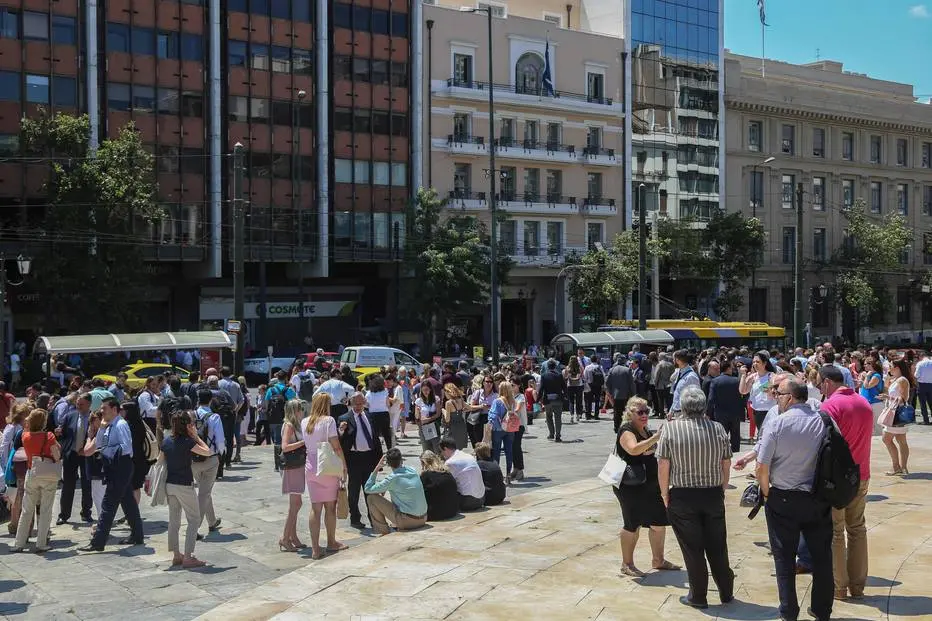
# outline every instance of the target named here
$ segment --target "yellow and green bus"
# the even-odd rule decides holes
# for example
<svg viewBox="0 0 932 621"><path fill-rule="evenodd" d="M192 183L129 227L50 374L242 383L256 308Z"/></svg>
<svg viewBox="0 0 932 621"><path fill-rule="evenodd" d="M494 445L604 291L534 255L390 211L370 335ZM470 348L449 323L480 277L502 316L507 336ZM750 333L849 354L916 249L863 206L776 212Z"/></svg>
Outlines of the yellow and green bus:
<svg viewBox="0 0 932 621"><path fill-rule="evenodd" d="M747 347L753 350L785 350L786 329L759 322L722 322L704 319L702 320L650 320L646 321L648 330L658 330L668 333L672 339L674 347L699 350L715 347ZM636 331L638 327L638 321L622 320L611 320L608 325L599 327L598 332L613 332Z"/></svg>

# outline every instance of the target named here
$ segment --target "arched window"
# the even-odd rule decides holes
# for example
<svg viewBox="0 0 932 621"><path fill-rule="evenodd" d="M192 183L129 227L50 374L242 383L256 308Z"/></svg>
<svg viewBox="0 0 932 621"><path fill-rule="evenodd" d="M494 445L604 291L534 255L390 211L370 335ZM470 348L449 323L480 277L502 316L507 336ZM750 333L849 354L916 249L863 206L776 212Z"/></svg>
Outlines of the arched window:
<svg viewBox="0 0 932 621"><path fill-rule="evenodd" d="M518 60L515 67L516 77L515 84L517 93L540 95L542 87L542 78L544 70L544 62L542 58L535 53L528 52L522 55Z"/></svg>

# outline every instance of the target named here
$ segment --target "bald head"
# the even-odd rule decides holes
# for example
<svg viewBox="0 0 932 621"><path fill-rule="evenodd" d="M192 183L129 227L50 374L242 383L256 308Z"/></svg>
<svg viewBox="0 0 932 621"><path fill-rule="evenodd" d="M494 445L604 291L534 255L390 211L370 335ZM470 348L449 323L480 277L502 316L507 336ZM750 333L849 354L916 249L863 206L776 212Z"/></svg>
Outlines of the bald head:
<svg viewBox="0 0 932 621"><path fill-rule="evenodd" d="M708 364L707 372L709 377L715 377L719 376L721 371L719 362L714 360Z"/></svg>

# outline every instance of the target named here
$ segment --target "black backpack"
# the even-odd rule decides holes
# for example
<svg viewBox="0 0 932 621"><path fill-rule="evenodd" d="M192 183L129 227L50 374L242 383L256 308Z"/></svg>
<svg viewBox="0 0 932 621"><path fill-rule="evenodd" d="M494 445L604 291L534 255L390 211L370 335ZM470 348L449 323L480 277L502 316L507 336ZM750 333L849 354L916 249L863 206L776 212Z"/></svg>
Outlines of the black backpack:
<svg viewBox="0 0 932 621"><path fill-rule="evenodd" d="M818 457L812 491L817 498L829 504L836 509L843 509L854 499L858 492L860 481L860 468L853 458L848 444L831 419L825 413L820 413L826 432L823 437Z"/></svg>
<svg viewBox="0 0 932 621"><path fill-rule="evenodd" d="M605 377L604 372L601 366L597 366L592 372L592 378L590 384L591 390L594 392L600 392L604 385L605 381Z"/></svg>
<svg viewBox="0 0 932 621"><path fill-rule="evenodd" d="M158 410L161 416L162 426L167 429L171 427L171 417L174 412L182 410L190 410L192 406L187 395L177 397L170 397L162 399L158 406Z"/></svg>
<svg viewBox="0 0 932 621"><path fill-rule="evenodd" d="M217 414L222 418L231 418L235 416L236 406L231 396L223 390L212 391L212 399L211 408L213 412Z"/></svg>
<svg viewBox="0 0 932 621"><path fill-rule="evenodd" d="M284 422L286 399L285 395L286 389L281 383L271 388L272 395L267 406L267 419L269 424L281 424Z"/></svg>
<svg viewBox="0 0 932 621"><path fill-rule="evenodd" d="M207 414L195 413L194 420L193 420L197 434L203 442L213 449L210 442L208 441L209 433L208 420L214 413ZM198 462L203 462L207 460L207 457L193 453L192 452L191 460Z"/></svg>
<svg viewBox="0 0 932 621"><path fill-rule="evenodd" d="M312 400L316 381L313 375L308 371L305 376L300 376L299 393L299 397L303 400L310 402Z"/></svg>

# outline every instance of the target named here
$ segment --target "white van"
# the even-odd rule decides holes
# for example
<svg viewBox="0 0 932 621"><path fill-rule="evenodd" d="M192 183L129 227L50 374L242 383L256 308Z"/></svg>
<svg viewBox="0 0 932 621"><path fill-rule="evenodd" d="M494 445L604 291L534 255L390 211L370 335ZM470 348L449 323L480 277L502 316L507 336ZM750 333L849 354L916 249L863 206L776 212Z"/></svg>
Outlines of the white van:
<svg viewBox="0 0 932 621"><path fill-rule="evenodd" d="M355 371L359 369L365 370L372 369L378 370L381 366L404 366L410 369L415 369L419 372L422 365L411 355L399 349L381 346L353 346L344 348L340 358L341 368L348 368Z"/></svg>

